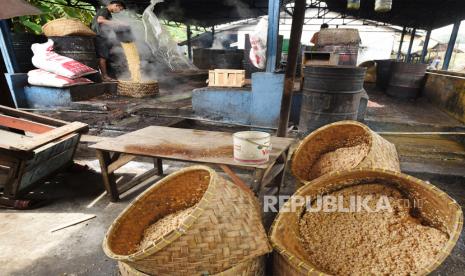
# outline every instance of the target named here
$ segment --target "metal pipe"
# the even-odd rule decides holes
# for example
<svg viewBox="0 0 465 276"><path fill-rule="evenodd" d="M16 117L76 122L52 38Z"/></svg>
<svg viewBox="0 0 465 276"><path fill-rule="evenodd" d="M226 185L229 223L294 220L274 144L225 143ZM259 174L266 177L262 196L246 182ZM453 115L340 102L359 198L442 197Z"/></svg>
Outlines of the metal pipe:
<svg viewBox="0 0 465 276"><path fill-rule="evenodd" d="M425 63L425 58L428 52L428 45L429 43L432 30L430 28L427 32L425 39L421 56L421 63Z"/></svg>
<svg viewBox="0 0 465 276"><path fill-rule="evenodd" d="M192 60L192 47L191 36L192 32L191 34L191 29L190 25L187 25L187 30L186 28L187 36L187 42L188 52L188 56L189 60Z"/></svg>
<svg viewBox="0 0 465 276"><path fill-rule="evenodd" d="M405 61L408 62L410 62L411 57L411 53L412 49L415 36L416 32L416 28L413 28L411 35L409 46L406 59Z"/></svg>
<svg viewBox="0 0 465 276"><path fill-rule="evenodd" d="M277 54L278 50L279 23L280 11L280 0L269 0L268 7L268 22L267 45L267 49L266 72L274 72L276 67Z"/></svg>
<svg viewBox="0 0 465 276"><path fill-rule="evenodd" d="M457 20L454 24L450 39L448 45L447 50L445 54L442 70L448 70L450 62L452 56L456 41L461 22L461 20Z"/></svg>
<svg viewBox="0 0 465 276"><path fill-rule="evenodd" d="M297 57L300 53L300 45L304 20L306 8L306 0L295 0L294 10L290 36L288 56L285 77L283 95L281 103L280 116L277 134L278 137L286 137L287 135L288 125L290 114L291 105L295 74L297 63Z"/></svg>
<svg viewBox="0 0 465 276"><path fill-rule="evenodd" d="M406 28L404 25L402 32L400 41L399 46L398 52L397 55L397 61L399 61L400 60L401 52L403 44L405 34L406 30Z"/></svg>

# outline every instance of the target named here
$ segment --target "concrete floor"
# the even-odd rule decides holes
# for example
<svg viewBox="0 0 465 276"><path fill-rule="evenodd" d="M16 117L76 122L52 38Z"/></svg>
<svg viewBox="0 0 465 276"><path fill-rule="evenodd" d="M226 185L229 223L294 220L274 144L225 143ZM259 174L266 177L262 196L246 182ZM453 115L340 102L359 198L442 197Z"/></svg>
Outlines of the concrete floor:
<svg viewBox="0 0 465 276"><path fill-rule="evenodd" d="M127 192L119 203L110 203L107 196L101 196L104 191L94 153L83 144L78 152L77 163L89 165L90 170L78 173L74 172L65 172L54 177L31 196L50 199L47 205L35 210L25 211L0 210L0 259L1 275L118 275L116 262L107 258L103 252L101 245L104 236L109 226L115 218L128 204L131 200L147 188L138 186ZM413 136L385 135L384 137L395 144L399 152L403 171L429 181L445 191L455 199L465 208L465 145L452 137L434 136L419 137ZM149 125L179 125L179 118L163 119L157 116L158 112L168 114L182 114L190 108L190 84L183 84L177 88L167 87L158 98L147 100L132 100L110 96L95 101L108 105L110 111L103 113L90 113L50 112L54 117L84 121L91 124L93 134L112 136ZM415 102L397 101L376 92L370 93L371 100L367 117L367 124L378 131L427 131L443 129L447 130L464 127L463 125L452 119L422 99ZM463 231L460 239L453 252L433 275L465 275L465 239ZM138 160L119 171L119 176L128 177L153 167L153 164ZM97 218L52 233L51 229L93 213ZM233 132L238 129L208 124L182 125L200 129L216 129ZM165 173L170 173L190 164L175 162L165 162ZM295 181L288 171L286 178L284 192L290 194L294 189ZM246 181L250 181L250 175L239 172L239 176ZM194 85L201 85L200 81Z"/></svg>

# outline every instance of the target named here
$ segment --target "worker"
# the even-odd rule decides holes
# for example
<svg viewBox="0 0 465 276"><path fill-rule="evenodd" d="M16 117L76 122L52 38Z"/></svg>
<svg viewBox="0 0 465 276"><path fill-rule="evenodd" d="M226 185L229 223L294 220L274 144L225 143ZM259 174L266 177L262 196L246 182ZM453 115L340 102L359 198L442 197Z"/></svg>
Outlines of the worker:
<svg viewBox="0 0 465 276"><path fill-rule="evenodd" d="M438 70L439 66L441 62L441 57L437 55L432 61L428 67L428 69L433 70Z"/></svg>
<svg viewBox="0 0 465 276"><path fill-rule="evenodd" d="M315 32L310 41L312 44L317 45L318 41L318 38L319 32ZM320 32L323 29L325 29L329 28L329 25L325 23L323 23L320 27Z"/></svg>
<svg viewBox="0 0 465 276"><path fill-rule="evenodd" d="M124 24L112 20L112 13L119 13L127 7L123 1L116 0L112 0L107 4L105 8L98 10L92 21L91 27L93 31L97 34L96 39L96 52L99 59L99 68L101 72L104 81L116 81L108 75L107 65L110 53L111 48L112 46L109 39L109 33L114 29Z"/></svg>

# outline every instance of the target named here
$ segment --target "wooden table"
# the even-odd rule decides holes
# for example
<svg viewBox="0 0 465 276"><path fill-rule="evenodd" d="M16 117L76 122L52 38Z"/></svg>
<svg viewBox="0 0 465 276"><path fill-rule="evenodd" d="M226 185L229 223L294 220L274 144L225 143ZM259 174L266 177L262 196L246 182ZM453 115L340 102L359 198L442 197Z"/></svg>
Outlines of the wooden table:
<svg viewBox="0 0 465 276"><path fill-rule="evenodd" d="M114 138L107 139L89 147L96 149L100 164L104 185L112 201L117 201L120 194L126 191L150 177L163 174L162 159L237 167L254 170L252 190L259 195L266 187L276 187L278 193L284 178L286 168L289 149L294 140L289 138L271 137L272 149L269 162L264 164L256 165L236 163L233 158L233 139L231 133L185 129L155 126L151 126ZM114 171L139 156L154 158L154 169L149 171L125 184L123 188L118 188L115 180Z"/></svg>

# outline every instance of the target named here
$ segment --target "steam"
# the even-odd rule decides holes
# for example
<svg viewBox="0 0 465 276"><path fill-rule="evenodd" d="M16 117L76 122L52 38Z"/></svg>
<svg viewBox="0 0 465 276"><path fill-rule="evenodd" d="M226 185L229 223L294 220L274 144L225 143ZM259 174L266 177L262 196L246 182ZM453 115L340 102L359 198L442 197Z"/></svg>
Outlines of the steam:
<svg viewBox="0 0 465 276"><path fill-rule="evenodd" d="M156 58L161 61L172 70L193 69L195 67L179 49L177 44L163 27L158 19L153 12L155 5L164 1L162 0L151 0L151 4L145 9L142 16L142 20L145 30L145 40Z"/></svg>
<svg viewBox="0 0 465 276"><path fill-rule="evenodd" d="M166 71L182 70L195 68L178 48L178 46L163 27L158 19L153 12L153 6L163 1L157 0L152 0L150 5L145 9L143 15L138 14L134 11L129 10L125 10L119 13L113 14L113 20L122 23L127 28L129 28L132 35L132 40L136 45L139 53L142 81L154 81L159 80L164 76ZM116 77L119 79L130 79L130 74L127 65L125 55L121 46L121 42L114 30L108 30L105 34L111 42L112 47L111 52L115 57L112 61L112 66L119 69Z"/></svg>
<svg viewBox="0 0 465 276"><path fill-rule="evenodd" d="M257 15L254 10L249 7L249 5L244 2L240 0L225 0L225 4L231 7L235 12L236 16L242 20L242 19L249 18L253 18L257 17ZM228 44L225 48L225 44L232 43L228 37L220 36L218 32L214 38L213 43L211 49L221 49L230 48Z"/></svg>

